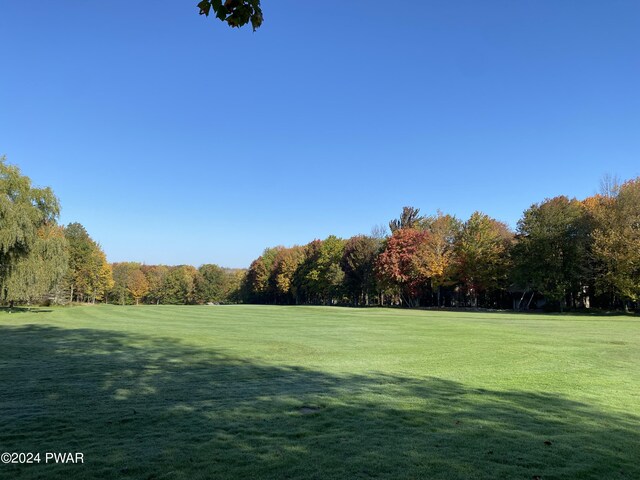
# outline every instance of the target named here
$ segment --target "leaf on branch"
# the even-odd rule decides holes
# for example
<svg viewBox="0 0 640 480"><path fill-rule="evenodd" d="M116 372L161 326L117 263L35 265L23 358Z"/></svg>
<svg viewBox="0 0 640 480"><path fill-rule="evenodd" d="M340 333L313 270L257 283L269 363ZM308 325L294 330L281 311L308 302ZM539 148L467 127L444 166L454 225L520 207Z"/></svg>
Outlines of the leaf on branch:
<svg viewBox="0 0 640 480"><path fill-rule="evenodd" d="M223 21L225 21L227 18L228 12L227 8L221 5L216 11L216 17Z"/></svg>
<svg viewBox="0 0 640 480"><path fill-rule="evenodd" d="M198 8L200 9L199 14L202 15L208 16L211 8L211 5L208 0L203 0L197 4Z"/></svg>
<svg viewBox="0 0 640 480"><path fill-rule="evenodd" d="M263 15L260 6L260 0L224 0L224 4L222 0L202 0L197 5L200 10L200 15L209 16L212 9L215 13L215 17L225 22L232 27L240 27L245 25L250 22L254 32L263 24Z"/></svg>

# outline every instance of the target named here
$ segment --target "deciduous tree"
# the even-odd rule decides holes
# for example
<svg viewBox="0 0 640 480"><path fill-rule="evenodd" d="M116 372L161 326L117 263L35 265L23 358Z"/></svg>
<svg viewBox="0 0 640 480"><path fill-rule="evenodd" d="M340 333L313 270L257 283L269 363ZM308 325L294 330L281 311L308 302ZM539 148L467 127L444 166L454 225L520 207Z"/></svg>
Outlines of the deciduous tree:
<svg viewBox="0 0 640 480"><path fill-rule="evenodd" d="M162 288L162 297L165 303L172 304L191 304L195 302L195 283L198 272L193 266L187 265L179 265L181 266L171 267L164 280Z"/></svg>
<svg viewBox="0 0 640 480"><path fill-rule="evenodd" d="M226 268L225 271L227 281L225 285L224 301L230 303L240 303L243 301L242 290L242 286L247 273L247 269L242 269Z"/></svg>
<svg viewBox="0 0 640 480"><path fill-rule="evenodd" d="M397 286L404 303L409 306L417 306L419 302L419 297L428 279L421 270L416 268L416 256L418 251L423 248L430 235L428 232L411 228L402 228L394 231L392 235L386 242L382 251L376 261L376 273L381 282Z"/></svg>
<svg viewBox="0 0 640 480"><path fill-rule="evenodd" d="M245 279L245 289L248 302L266 303L274 300L273 284L269 281L272 277L273 266L278 252L285 247L280 247L269 248L265 249L263 253L258 259L254 260L250 266Z"/></svg>
<svg viewBox="0 0 640 480"><path fill-rule="evenodd" d="M309 301L315 303L332 304L336 298L341 296L342 284L344 277L344 273L340 267L340 262L343 255L345 241L332 235L323 240L314 240L305 247L305 257L296 273L296 282Z"/></svg>
<svg viewBox="0 0 640 480"><path fill-rule="evenodd" d="M462 227L459 237L456 242L456 276L462 283L465 290L472 300L474 306L478 306L479 295L488 292L504 290L508 288L510 265L510 250L512 246L514 235L504 223L496 221L486 214L475 211Z"/></svg>
<svg viewBox="0 0 640 480"><path fill-rule="evenodd" d="M112 277L114 282L110 293L112 297L115 297L115 301L123 305L131 303L130 293L128 288L129 282L129 278L133 270L140 268L140 264L132 262L119 262L112 264Z"/></svg>
<svg viewBox="0 0 640 480"><path fill-rule="evenodd" d="M441 287L454 284L453 276L455 269L455 243L460 231L461 224L455 217L438 212L437 216L430 221L427 227L429 234L419 246L414 257L414 266L420 275L430 280L432 289L437 293L437 305L440 306L441 292Z"/></svg>
<svg viewBox="0 0 640 480"><path fill-rule="evenodd" d="M389 227L392 233L399 229L408 228L415 228L419 229L422 225L425 220L425 217L419 215L420 209L408 206L403 207L401 215L398 219L394 219L389 222Z"/></svg>
<svg viewBox="0 0 640 480"><path fill-rule="evenodd" d="M169 269L167 266L161 265L151 265L153 266L142 265L141 268L147 279L149 286L149 290L147 296L147 302L158 304L163 303L164 297L163 287L165 279L168 273Z"/></svg>
<svg viewBox="0 0 640 480"><path fill-rule="evenodd" d="M217 265L211 264L207 264L200 266L198 270L199 274L196 278L196 298L199 303L220 302L222 298L224 287L224 272L222 268Z"/></svg>
<svg viewBox="0 0 640 480"><path fill-rule="evenodd" d="M75 298L81 301L89 301L94 302L102 298L113 286L113 281L111 267L107 262L106 256L98 244L90 238L86 230L80 223L71 223L65 229L65 234L69 247L69 267L67 275L67 282L70 286L70 295L71 301Z"/></svg>
<svg viewBox="0 0 640 480"><path fill-rule="evenodd" d="M541 293L551 301L559 303L561 308L568 299L573 304L589 281L590 256L589 252L591 239L589 222L584 205L575 199L559 196L534 205L524 212L523 218L518 222L518 240L514 248L515 278L520 285L527 286Z"/></svg>
<svg viewBox="0 0 640 480"><path fill-rule="evenodd" d="M295 273L305 258L305 254L304 247L295 246L290 248L284 248L279 251L275 257L272 274L272 279L277 297L277 300L282 303L298 302L297 288L294 282L294 277Z"/></svg>
<svg viewBox="0 0 640 480"><path fill-rule="evenodd" d="M610 295L612 304L619 300L627 307L627 302L638 302L640 298L640 178L624 182L613 194L593 200L587 204L595 222L593 234L593 252L596 266L595 285L598 293Z"/></svg>
<svg viewBox="0 0 640 480"><path fill-rule="evenodd" d="M368 305L370 295L375 294L376 281L375 280L375 263L378 255L382 247L382 240L369 236L359 235L351 238L346 242L342 259L340 264L342 269L345 273L345 287L354 299L356 304L363 304Z"/></svg>
<svg viewBox="0 0 640 480"><path fill-rule="evenodd" d="M149 291L149 284L143 272L138 268L136 268L130 272L127 281L127 289L134 299L137 305L139 304L139 300L146 295Z"/></svg>

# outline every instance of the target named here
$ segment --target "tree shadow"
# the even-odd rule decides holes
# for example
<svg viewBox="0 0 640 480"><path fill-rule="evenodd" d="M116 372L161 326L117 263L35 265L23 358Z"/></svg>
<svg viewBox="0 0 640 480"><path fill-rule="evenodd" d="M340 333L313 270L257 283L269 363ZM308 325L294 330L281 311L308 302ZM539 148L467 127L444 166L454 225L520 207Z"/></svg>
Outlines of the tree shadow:
<svg viewBox="0 0 640 480"><path fill-rule="evenodd" d="M434 377L414 378L385 375L334 375L295 366L274 366L229 356L214 349L195 348L173 340L88 329L65 329L32 325L21 327L0 327L0 450L12 452L84 452L85 465L0 465L0 472L11 478L189 478L320 478L461 478L640 478L637 454L640 449L640 418L632 414L607 412L560 396L532 392L474 389L457 382Z"/></svg>

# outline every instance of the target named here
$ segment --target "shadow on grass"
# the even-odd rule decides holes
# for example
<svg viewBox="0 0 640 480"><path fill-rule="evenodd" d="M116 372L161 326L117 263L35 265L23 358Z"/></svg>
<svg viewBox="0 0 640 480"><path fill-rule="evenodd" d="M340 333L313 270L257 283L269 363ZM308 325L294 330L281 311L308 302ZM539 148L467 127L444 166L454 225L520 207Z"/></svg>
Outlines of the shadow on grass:
<svg viewBox="0 0 640 480"><path fill-rule="evenodd" d="M40 326L0 327L0 452L84 452L85 465L0 465L0 477L13 478L133 478L137 479L308 478L461 478L640 478L636 452L640 451L639 417L609 413L562 397L531 392L480 390L439 378L409 378L375 374L338 376L293 366L273 366L230 357L211 349L197 349L172 340L85 329L71 330Z"/></svg>

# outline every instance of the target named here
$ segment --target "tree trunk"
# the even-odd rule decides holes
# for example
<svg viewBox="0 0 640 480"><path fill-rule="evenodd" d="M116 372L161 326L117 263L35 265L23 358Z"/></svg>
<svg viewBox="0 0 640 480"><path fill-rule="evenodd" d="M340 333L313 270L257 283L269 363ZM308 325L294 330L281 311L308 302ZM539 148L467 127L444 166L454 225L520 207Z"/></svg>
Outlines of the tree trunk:
<svg viewBox="0 0 640 480"><path fill-rule="evenodd" d="M532 292L532 294L527 305L526 309L529 310L530 306L531 303L534 297L535 293L536 292Z"/></svg>
<svg viewBox="0 0 640 480"><path fill-rule="evenodd" d="M519 301L518 300L517 309L519 312L521 309L521 305L524 299L526 294L526 290L524 290L522 295Z"/></svg>

